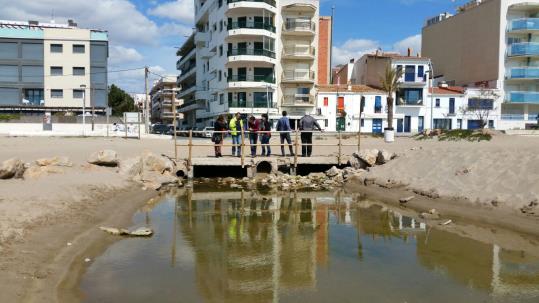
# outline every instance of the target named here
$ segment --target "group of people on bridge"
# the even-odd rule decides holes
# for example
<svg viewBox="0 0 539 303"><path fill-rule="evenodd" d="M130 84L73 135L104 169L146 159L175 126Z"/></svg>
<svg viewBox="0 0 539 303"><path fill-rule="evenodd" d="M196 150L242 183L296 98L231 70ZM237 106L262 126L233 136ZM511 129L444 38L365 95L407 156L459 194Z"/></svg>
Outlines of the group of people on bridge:
<svg viewBox="0 0 539 303"><path fill-rule="evenodd" d="M214 123L214 133L211 140L215 143L215 157L222 157L222 146L227 134L230 134L232 141L232 156L241 157L243 141L246 136L249 141L251 157L257 157L257 152L258 142L260 142L261 148L261 156L271 157L271 146L270 142L272 135L272 124L269 118L268 114L262 114L259 119L252 115L245 122L240 113L236 113L228 122L224 115L220 115ZM299 125L299 130L301 131L302 153L302 157L311 157L313 148L312 143L313 130L323 131L316 119L307 114L301 118ZM294 152L291 135L293 131L286 111L282 111L282 116L277 123L275 129L279 134L281 147L281 155L286 157L285 148L287 144L289 151L289 156L294 156Z"/></svg>

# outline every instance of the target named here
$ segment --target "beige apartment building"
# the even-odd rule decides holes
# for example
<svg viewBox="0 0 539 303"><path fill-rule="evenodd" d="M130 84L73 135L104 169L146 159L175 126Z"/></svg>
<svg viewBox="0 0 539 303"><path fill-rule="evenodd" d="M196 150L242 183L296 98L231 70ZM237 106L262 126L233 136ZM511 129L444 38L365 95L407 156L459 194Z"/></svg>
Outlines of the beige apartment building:
<svg viewBox="0 0 539 303"><path fill-rule="evenodd" d="M485 87L499 90L500 101L494 102L493 112L499 122L497 128L502 129L522 129L534 124L539 114L539 0L474 0L458 8L456 14L445 13L428 20L422 32L422 47L423 55L432 59L435 78L439 81L444 80L449 84L473 88Z"/></svg>
<svg viewBox="0 0 539 303"><path fill-rule="evenodd" d="M177 78L174 76L166 76L155 82L150 92L151 104L151 123L157 123L172 124L174 117L174 109L173 104L175 103L176 112L182 104L181 100L176 98L178 92L177 85ZM177 116L178 122L183 117Z"/></svg>

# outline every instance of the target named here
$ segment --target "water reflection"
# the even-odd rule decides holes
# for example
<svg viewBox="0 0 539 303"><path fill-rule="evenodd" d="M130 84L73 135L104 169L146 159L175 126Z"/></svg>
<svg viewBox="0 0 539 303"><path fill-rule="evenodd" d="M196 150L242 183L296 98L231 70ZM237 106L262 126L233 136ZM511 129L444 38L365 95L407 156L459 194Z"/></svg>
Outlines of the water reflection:
<svg viewBox="0 0 539 303"><path fill-rule="evenodd" d="M88 302L110 302L117 301L144 302L149 299L160 302L177 302L180 296L186 302L354 302L360 299L370 302L504 302L535 302L539 297L539 255L521 251L509 251L429 226L384 205L362 200L340 193L286 193L278 197L262 197L248 192L194 192L188 191L145 215L141 222L152 222L158 233L155 237L137 247L129 247L141 251L118 264L126 244L122 241L109 248L106 254L96 260L83 280L82 289L88 296ZM155 280L151 287L132 296L126 290L140 282L135 277L142 272ZM168 257L161 257L152 252L157 247L170 247ZM114 280L114 290L101 279L104 274ZM183 263L192 263L191 271L177 264L183 257ZM170 285L195 285L191 288ZM165 224L170 213L173 221ZM185 261L185 255L192 257Z"/></svg>

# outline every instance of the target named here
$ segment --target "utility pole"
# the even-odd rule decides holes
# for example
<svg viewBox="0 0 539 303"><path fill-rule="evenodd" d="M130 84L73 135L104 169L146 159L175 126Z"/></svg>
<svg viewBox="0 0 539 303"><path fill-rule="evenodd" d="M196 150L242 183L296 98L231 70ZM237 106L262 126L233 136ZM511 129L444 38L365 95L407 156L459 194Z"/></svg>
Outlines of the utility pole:
<svg viewBox="0 0 539 303"><path fill-rule="evenodd" d="M149 134L149 103L148 84L149 69L146 65L145 70L145 99L143 108L144 114L144 118L145 128L146 134Z"/></svg>
<svg viewBox="0 0 539 303"><path fill-rule="evenodd" d="M90 99L92 107L92 111L91 126L92 132L94 131L95 125L95 104L94 100L95 94L95 89L93 88L91 88L90 93Z"/></svg>
<svg viewBox="0 0 539 303"><path fill-rule="evenodd" d="M331 26L330 48L330 62L329 66L330 76L329 81L331 82L328 84L332 84L333 82L333 71L332 67L333 61L333 35L334 31L333 26L334 28L335 7L336 8L334 4L332 7Z"/></svg>

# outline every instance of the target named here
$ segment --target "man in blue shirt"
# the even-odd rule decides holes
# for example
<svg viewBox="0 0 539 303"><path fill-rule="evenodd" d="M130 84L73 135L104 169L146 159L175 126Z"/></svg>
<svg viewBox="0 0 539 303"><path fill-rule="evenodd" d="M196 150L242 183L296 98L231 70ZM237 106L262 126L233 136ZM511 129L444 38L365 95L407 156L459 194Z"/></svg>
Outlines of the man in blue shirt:
<svg viewBox="0 0 539 303"><path fill-rule="evenodd" d="M282 116L278 121L276 128L278 132L282 132L280 134L281 150L283 158L285 155L285 146L284 144L285 140L288 144L290 153L290 156L294 156L293 148L291 144L291 137L290 133L292 129L291 128L289 119L287 116L287 112L283 110L282 115Z"/></svg>

